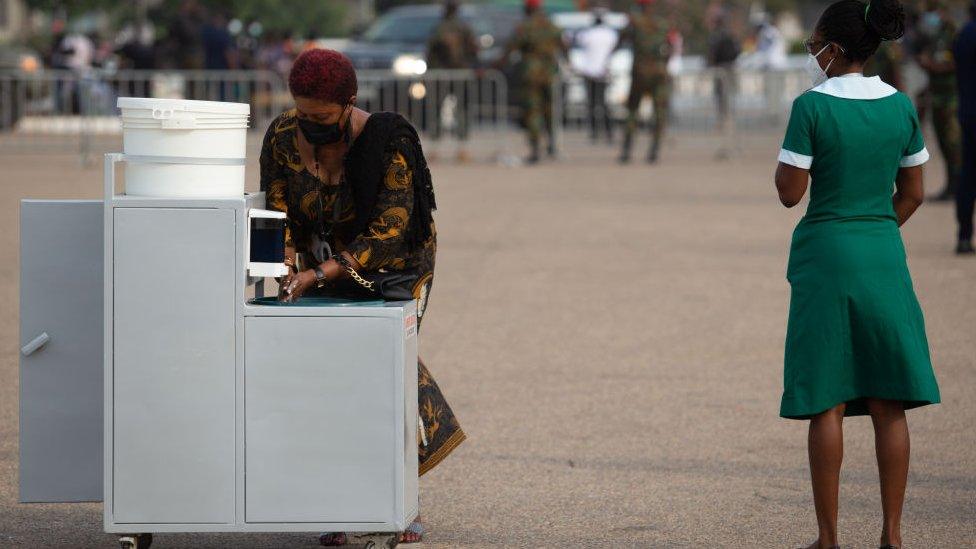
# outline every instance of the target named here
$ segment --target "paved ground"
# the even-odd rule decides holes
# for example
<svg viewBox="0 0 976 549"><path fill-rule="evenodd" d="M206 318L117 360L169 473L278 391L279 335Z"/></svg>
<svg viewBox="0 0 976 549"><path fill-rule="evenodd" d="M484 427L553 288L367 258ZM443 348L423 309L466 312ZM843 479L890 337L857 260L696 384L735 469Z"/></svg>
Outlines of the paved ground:
<svg viewBox="0 0 976 549"><path fill-rule="evenodd" d="M423 499L429 530L427 547L794 547L815 537L805 458L805 424L777 418L788 291L784 276L790 230L802 212L781 209L770 184L778 138L751 135L740 140L741 156L724 164L712 161L714 141L683 134L666 151L660 167L614 165L611 152L570 138L565 161L529 169L436 163L441 243L437 280L424 332L423 353L471 437L449 460L422 480ZM945 404L912 412L914 459L905 519L906 548L971 546L976 538L976 342L976 259L958 259L949 253L954 226L949 206L928 204L905 229L915 284L924 308ZM0 290L0 479L0 546L112 547L114 539L101 533L101 505L21 505L17 503L17 200L22 197L94 197L99 191L99 170L79 168L72 158L4 157L0 159L0 278L8 282ZM875 548L880 514L869 420L848 421L841 527L845 547ZM170 536L159 536L158 547L311 547L312 536Z"/></svg>

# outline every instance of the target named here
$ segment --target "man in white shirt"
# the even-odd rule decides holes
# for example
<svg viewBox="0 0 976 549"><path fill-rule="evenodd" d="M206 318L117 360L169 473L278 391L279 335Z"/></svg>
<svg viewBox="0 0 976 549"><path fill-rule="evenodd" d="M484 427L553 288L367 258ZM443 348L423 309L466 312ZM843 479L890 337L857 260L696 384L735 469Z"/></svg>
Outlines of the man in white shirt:
<svg viewBox="0 0 976 549"><path fill-rule="evenodd" d="M588 99L587 103L591 140L597 141L601 126L605 131L607 139L612 142L612 121L606 101L606 92L610 77L609 70L609 62L619 38L619 33L604 22L605 9L598 8L593 10L594 20L593 25L577 33L575 42L580 54L575 57L574 69L585 79Z"/></svg>

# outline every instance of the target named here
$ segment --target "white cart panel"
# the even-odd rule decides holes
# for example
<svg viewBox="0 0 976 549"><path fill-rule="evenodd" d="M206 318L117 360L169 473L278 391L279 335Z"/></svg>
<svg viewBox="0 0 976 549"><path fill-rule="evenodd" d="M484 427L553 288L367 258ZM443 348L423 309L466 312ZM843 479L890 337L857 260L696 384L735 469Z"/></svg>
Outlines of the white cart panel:
<svg viewBox="0 0 976 549"><path fill-rule="evenodd" d="M235 519L235 272L235 211L212 209L116 208L114 212L114 351L113 368L114 468L112 509L115 523L233 523Z"/></svg>
<svg viewBox="0 0 976 549"><path fill-rule="evenodd" d="M103 356L102 349L103 327L103 206L101 201L44 201L26 200L21 203L20 354L20 500L26 502L102 501L103 489Z"/></svg>
<svg viewBox="0 0 976 549"><path fill-rule="evenodd" d="M397 522L395 512L398 421L403 422L402 397L397 398L397 366L400 323L391 318L311 317L251 317L245 319L245 513L247 522Z"/></svg>

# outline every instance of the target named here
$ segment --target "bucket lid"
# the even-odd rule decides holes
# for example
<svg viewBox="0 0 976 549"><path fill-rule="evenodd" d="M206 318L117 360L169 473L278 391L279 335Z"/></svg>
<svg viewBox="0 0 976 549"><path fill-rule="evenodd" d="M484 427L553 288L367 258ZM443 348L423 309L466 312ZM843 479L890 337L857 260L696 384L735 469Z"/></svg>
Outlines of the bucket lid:
<svg viewBox="0 0 976 549"><path fill-rule="evenodd" d="M121 109L174 110L179 110L192 112L246 115L250 113L250 104L240 103L160 98L119 97L117 101L117 107Z"/></svg>

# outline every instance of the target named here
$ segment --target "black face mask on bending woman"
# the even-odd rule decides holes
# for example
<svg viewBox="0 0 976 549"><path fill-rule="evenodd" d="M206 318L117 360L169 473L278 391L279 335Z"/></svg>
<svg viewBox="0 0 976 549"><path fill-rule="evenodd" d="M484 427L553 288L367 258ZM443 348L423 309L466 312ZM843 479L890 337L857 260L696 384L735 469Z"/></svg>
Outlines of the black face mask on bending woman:
<svg viewBox="0 0 976 549"><path fill-rule="evenodd" d="M339 119L336 123L330 124L324 124L303 118L298 118L298 125L305 138L310 144L318 146L334 144L344 139L348 142L348 119L345 129L340 126L342 115L341 113ZM342 112L345 113L345 107Z"/></svg>

